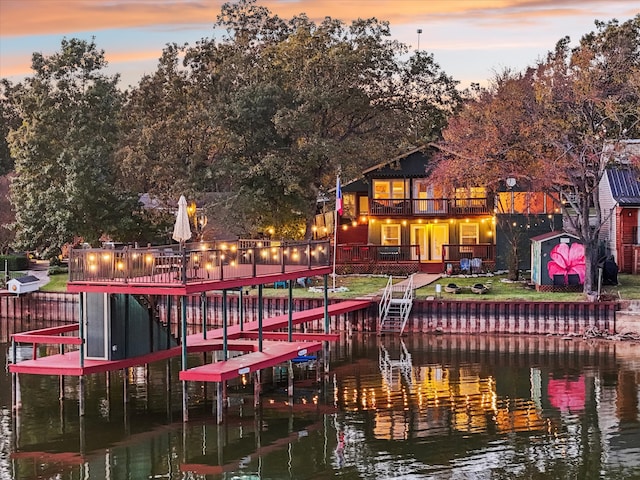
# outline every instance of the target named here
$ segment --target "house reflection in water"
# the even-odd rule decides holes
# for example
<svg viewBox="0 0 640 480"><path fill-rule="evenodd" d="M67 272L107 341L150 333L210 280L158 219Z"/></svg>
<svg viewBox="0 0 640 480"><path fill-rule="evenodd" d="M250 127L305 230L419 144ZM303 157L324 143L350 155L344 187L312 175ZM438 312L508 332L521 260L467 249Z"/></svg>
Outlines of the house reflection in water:
<svg viewBox="0 0 640 480"><path fill-rule="evenodd" d="M590 348L585 344L553 338L536 339L452 336L402 340L387 338L379 339L379 372L364 371L361 364L356 376L340 375L342 384L337 390L343 409L349 412L371 412L371 434L378 440L404 440L460 434L536 432L552 434L562 427L562 416L581 414L591 405L595 408L595 386L597 374L591 367L614 368L615 356L613 345L604 345L599 349ZM636 401L636 409L626 416L638 418L637 395L630 394ZM618 402L624 402L624 392L620 392Z"/></svg>

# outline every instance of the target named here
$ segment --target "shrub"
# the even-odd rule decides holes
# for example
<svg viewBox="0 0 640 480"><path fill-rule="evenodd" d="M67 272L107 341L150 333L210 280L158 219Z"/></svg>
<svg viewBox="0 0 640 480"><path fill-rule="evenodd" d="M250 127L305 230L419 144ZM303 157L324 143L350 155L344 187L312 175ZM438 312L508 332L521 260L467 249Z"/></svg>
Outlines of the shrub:
<svg viewBox="0 0 640 480"><path fill-rule="evenodd" d="M53 265L48 268L48 275L52 276L53 275L67 274L68 272L68 267L64 266L57 265Z"/></svg>
<svg viewBox="0 0 640 480"><path fill-rule="evenodd" d="M5 261L7 262L8 270L10 271L25 270L29 270L29 258L25 255L0 255L0 270L4 270L5 266Z"/></svg>

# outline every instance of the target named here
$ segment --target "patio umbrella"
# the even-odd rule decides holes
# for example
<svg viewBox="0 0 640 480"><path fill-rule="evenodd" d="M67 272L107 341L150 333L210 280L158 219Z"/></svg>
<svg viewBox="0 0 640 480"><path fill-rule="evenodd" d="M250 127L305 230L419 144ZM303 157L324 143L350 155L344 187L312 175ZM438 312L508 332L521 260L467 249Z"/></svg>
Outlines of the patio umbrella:
<svg viewBox="0 0 640 480"><path fill-rule="evenodd" d="M192 235L190 227L190 223L187 211L187 202L185 197L182 194L178 203L178 210L172 238L181 244L190 239Z"/></svg>

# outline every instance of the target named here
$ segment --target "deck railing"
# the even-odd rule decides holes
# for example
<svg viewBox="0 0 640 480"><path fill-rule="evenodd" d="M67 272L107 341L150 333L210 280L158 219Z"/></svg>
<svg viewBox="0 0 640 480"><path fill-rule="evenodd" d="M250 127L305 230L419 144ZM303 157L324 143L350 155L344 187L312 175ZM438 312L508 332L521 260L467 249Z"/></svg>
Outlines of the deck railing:
<svg viewBox="0 0 640 480"><path fill-rule="evenodd" d="M64 345L82 345L82 339L77 336L69 336L65 334L79 331L79 324L66 325L29 331L27 332L12 334L12 348L11 363L17 363L17 352L18 344L32 344L32 359L36 361L38 353L38 345L43 344L51 344L60 345L60 353L64 353Z"/></svg>
<svg viewBox="0 0 640 480"><path fill-rule="evenodd" d="M421 258L421 254L419 245L397 245L393 246L389 245L351 244L339 244L336 250L336 264L359 263L401 262L409 262L411 261L420 262Z"/></svg>
<svg viewBox="0 0 640 480"><path fill-rule="evenodd" d="M491 244L445 244L443 247L443 252L442 257L445 262L450 261L459 261L463 259L472 259L477 258L484 261L495 261L495 245Z"/></svg>
<svg viewBox="0 0 640 480"><path fill-rule="evenodd" d="M331 265L332 258L329 240L306 242L283 242L256 240L241 240L236 242L197 243L139 248L126 247L122 249L75 249L71 251L69 259L69 274L70 282L99 282L110 281L126 283L187 283L206 280L226 280L240 278L249 278L265 272L272 274L303 270Z"/></svg>
<svg viewBox="0 0 640 480"><path fill-rule="evenodd" d="M489 198L446 198L424 199L394 198L376 198L371 200L369 212L369 216L399 216L414 215L437 216L463 215L476 214L487 214L492 213L492 206Z"/></svg>

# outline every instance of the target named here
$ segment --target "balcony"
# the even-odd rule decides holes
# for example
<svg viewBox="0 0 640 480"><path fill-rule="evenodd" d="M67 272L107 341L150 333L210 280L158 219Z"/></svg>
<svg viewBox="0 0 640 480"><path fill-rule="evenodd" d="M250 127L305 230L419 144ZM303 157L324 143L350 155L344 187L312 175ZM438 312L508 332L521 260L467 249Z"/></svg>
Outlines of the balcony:
<svg viewBox="0 0 640 480"><path fill-rule="evenodd" d="M442 217L472 215L488 214L492 213L492 205L488 198L450 198L428 199L409 199L393 198L395 199L376 198L370 202L369 216L435 216Z"/></svg>
<svg viewBox="0 0 640 480"><path fill-rule="evenodd" d="M295 272L312 274L331 265L330 244L328 240L309 242L275 242L267 240L240 240L236 242L199 242L186 244L181 248L178 244L141 248L103 249L75 249L70 252L69 263L69 285L123 285L141 287L161 286L167 288L209 283L234 281L239 285L245 283L259 283L259 277L285 276L296 278Z"/></svg>

